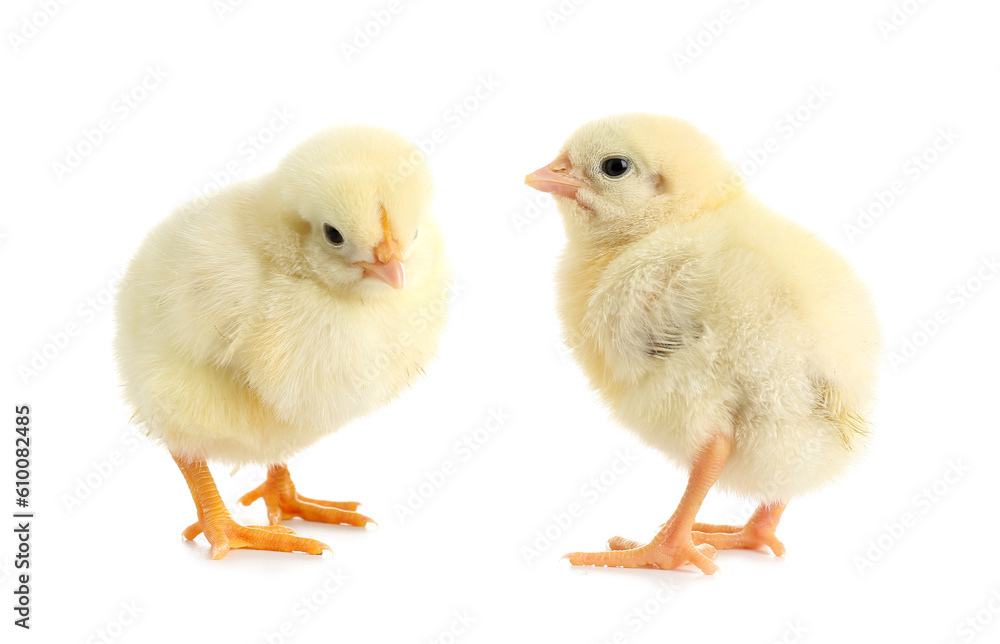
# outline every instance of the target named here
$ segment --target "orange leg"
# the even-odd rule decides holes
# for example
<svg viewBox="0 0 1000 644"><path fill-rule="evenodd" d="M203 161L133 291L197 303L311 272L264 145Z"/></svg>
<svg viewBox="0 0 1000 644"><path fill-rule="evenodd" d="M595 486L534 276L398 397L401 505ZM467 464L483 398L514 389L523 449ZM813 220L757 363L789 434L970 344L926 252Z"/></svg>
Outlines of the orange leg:
<svg viewBox="0 0 1000 644"><path fill-rule="evenodd" d="M237 548L318 554L330 548L319 541L297 537L293 531L283 526L243 526L235 522L222 501L205 460L186 460L173 456L189 487L197 509L198 521L184 530L183 535L186 539L192 540L203 531L211 546L212 559L221 559L232 549Z"/></svg>
<svg viewBox="0 0 1000 644"><path fill-rule="evenodd" d="M338 502L315 500L302 496L297 493L286 466L282 464L269 466L266 481L256 488L239 499L240 504L249 505L259 498L263 498L267 507L269 522L276 526L280 524L281 520L297 516L309 521L358 526L364 526L368 523L375 523L372 519L355 511L360 504L356 502Z"/></svg>
<svg viewBox="0 0 1000 644"><path fill-rule="evenodd" d="M719 569L711 560L717 550L709 543L696 544L692 534L697 513L708 491L720 475L731 450L731 442L726 436L718 435L709 442L695 460L687 487L675 512L650 542L644 545L627 540L628 547L600 553L572 553L567 555L572 565L588 565L626 567L630 568L652 565L662 569L672 569L690 562L707 574L712 574ZM626 540L617 537L611 540L618 545L625 545Z"/></svg>
<svg viewBox="0 0 1000 644"><path fill-rule="evenodd" d="M787 550L775 534L776 527L787 503L781 502L770 505L761 504L744 526L720 525L697 523L693 524L692 539L695 544L709 544L718 550L735 549L755 549L769 547L776 556L783 556ZM640 546L636 541L619 537L613 537L608 544L611 550L626 550Z"/></svg>
<svg viewBox="0 0 1000 644"><path fill-rule="evenodd" d="M695 524L693 538L696 543L709 543L717 549L754 549L769 547L776 556L783 556L787 550L775 534L776 529L786 505L783 501L772 505L761 504L743 527L702 524Z"/></svg>

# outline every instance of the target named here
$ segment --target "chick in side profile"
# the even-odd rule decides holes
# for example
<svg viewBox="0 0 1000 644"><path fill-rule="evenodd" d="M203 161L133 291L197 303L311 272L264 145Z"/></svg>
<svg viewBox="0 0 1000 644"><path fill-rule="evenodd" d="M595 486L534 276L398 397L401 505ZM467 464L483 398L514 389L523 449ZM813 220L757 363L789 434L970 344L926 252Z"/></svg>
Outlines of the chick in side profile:
<svg viewBox="0 0 1000 644"><path fill-rule="evenodd" d="M674 568L690 562L709 575L718 569L711 560L718 549L769 547L779 557L786 551L774 532L788 500L837 478L865 445L880 348L880 334L871 297L844 259L810 232L776 214L748 193L713 141L684 120L646 114L629 114L591 121L573 134L552 163L526 177L527 185L555 195L568 239L557 273L558 308L566 341L591 384L622 423L691 473L676 511L647 545L618 537L609 540L610 552L567 554L573 565ZM696 524L696 513L713 484L761 502L744 526Z"/></svg>
<svg viewBox="0 0 1000 644"><path fill-rule="evenodd" d="M319 554L327 545L300 537L279 523L286 518L363 526L372 520L356 511L358 503L317 501L297 494L285 464L289 457L347 423L383 407L414 380L434 354L444 321L443 306L448 276L439 229L429 210L433 183L421 153L401 136L380 127L357 126L326 129L300 144L268 175L232 184L212 196L184 204L150 232L129 265L117 303L115 348L126 398L149 437L166 446L188 482L199 520L182 533L191 540L204 531L214 559L223 558L231 547ZM266 482L240 499L244 505L263 497L271 525L251 527L236 524L219 496L207 464L209 458L236 465L255 463L269 466Z"/></svg>

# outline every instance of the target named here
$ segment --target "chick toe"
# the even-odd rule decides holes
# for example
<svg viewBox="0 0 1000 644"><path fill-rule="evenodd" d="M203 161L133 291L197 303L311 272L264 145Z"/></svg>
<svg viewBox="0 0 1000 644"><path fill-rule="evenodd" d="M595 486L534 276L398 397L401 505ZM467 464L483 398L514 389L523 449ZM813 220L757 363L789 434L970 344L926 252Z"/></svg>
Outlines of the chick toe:
<svg viewBox="0 0 1000 644"><path fill-rule="evenodd" d="M784 556L786 549L775 533L778 522L785 507L784 502L771 505L761 504L744 526L700 524L696 523L692 533L692 538L695 543L711 545L718 550L733 549L757 549L768 547L777 556Z"/></svg>
<svg viewBox="0 0 1000 644"><path fill-rule="evenodd" d="M689 562L710 576L720 570L711 560L717 552L714 544L694 541L692 528L696 525L695 518L708 491L717 480L728 459L732 446L731 440L720 433L706 444L695 460L686 490L671 518L661 526L655 537L645 545L620 537L613 537L608 543L610 552L590 553L577 552L564 556L574 565L588 565L632 568L636 567L653 566L662 569L674 569Z"/></svg>
<svg viewBox="0 0 1000 644"><path fill-rule="evenodd" d="M372 519L355 511L361 503L355 502L343 502L316 500L298 494L286 466L282 464L269 467L266 481L256 488L239 499L240 504L249 505L258 499L263 498L266 506L270 523L275 526L279 525L281 520L296 517L309 521L365 527L368 523L377 523Z"/></svg>
<svg viewBox="0 0 1000 644"><path fill-rule="evenodd" d="M184 530L183 537L191 541L203 532L211 547L212 559L221 559L232 549L248 549L319 554L324 550L330 550L329 546L316 540L298 537L287 527L275 525L265 526L244 526L235 522L223 502L205 461L200 459L187 459L174 455L174 459L187 482L198 512L198 521Z"/></svg>
<svg viewBox="0 0 1000 644"><path fill-rule="evenodd" d="M323 550L332 550L329 546L317 540L295 536L294 532L286 527L278 525L258 526L243 526L230 519L224 527L228 540L228 548L233 549L244 548L258 550L266 550L286 552L300 552L317 555L321 554ZM213 558L222 558L216 556L216 549L213 545Z"/></svg>
<svg viewBox="0 0 1000 644"><path fill-rule="evenodd" d="M608 544L609 549L613 551L620 550L629 550L638 548L642 546L642 544L636 541L618 536L616 536L609 539Z"/></svg>
<svg viewBox="0 0 1000 644"><path fill-rule="evenodd" d="M662 532L646 545L640 545L636 542L616 537L609 541L612 550L605 552L576 552L565 555L572 565L584 565L633 568L651 566L661 569L674 569L686 564L692 564L706 574L712 575L720 569L711 561L717 551L709 544L695 544L690 537L681 538ZM625 544L638 547L623 548Z"/></svg>

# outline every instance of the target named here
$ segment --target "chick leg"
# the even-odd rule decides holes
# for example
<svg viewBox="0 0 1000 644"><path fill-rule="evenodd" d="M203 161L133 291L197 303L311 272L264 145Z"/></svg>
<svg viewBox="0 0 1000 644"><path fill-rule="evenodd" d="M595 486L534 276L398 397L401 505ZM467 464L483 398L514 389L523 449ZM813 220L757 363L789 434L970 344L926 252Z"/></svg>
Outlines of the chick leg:
<svg viewBox="0 0 1000 644"><path fill-rule="evenodd" d="M267 508L269 521L272 525L279 525L281 520L297 516L309 521L360 526L365 526L368 522L375 523L372 519L355 511L360 504L356 502L338 502L315 500L299 495L292 482L286 464L269 466L266 481L256 488L239 499L240 504L248 505L263 497Z"/></svg>
<svg viewBox="0 0 1000 644"><path fill-rule="evenodd" d="M197 509L198 521L183 531L184 538L192 540L203 531L211 546L212 559L221 559L232 549L237 548L318 554L330 548L319 541L297 537L293 531L283 526L243 526L235 522L222 501L205 460L186 460L173 456L189 487Z"/></svg>
<svg viewBox="0 0 1000 644"><path fill-rule="evenodd" d="M708 575L719 570L711 560L717 550L709 543L696 544L691 537L696 515L708 491L720 475L731 450L731 442L726 436L718 435L709 442L695 460L686 489L676 510L652 540L646 546L631 542L634 547L607 552L589 553L576 552L566 555L572 565L585 565L629 567L652 565L662 569L672 569L690 562Z"/></svg>
<svg viewBox="0 0 1000 644"><path fill-rule="evenodd" d="M733 549L756 549L767 547L777 556L783 556L786 551L784 546L774 533L786 505L783 501L770 505L761 503L744 526L720 525L697 523L693 526L692 539L695 544L708 543L718 550ZM632 540L614 536L608 543L610 550L626 550L635 548L642 544Z"/></svg>

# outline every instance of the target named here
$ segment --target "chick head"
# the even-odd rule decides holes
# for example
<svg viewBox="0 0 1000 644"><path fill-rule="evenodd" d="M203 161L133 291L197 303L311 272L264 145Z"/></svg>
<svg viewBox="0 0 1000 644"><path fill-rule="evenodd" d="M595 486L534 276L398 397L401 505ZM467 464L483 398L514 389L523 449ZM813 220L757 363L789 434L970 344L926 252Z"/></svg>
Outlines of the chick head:
<svg viewBox="0 0 1000 644"><path fill-rule="evenodd" d="M525 177L526 185L554 194L569 236L608 243L625 242L640 237L670 221L687 220L719 205L742 188L740 178L713 141L690 124L677 118L643 113L632 113L593 120L576 130L564 144L555 161Z"/></svg>
<svg viewBox="0 0 1000 644"><path fill-rule="evenodd" d="M279 251L296 271L321 282L335 290L369 297L385 296L405 286L405 262L417 248L421 219L429 209L433 191L431 175L424 156L411 142L391 130L374 126L347 126L330 128L316 134L294 148L281 162L271 178L288 241Z"/></svg>

